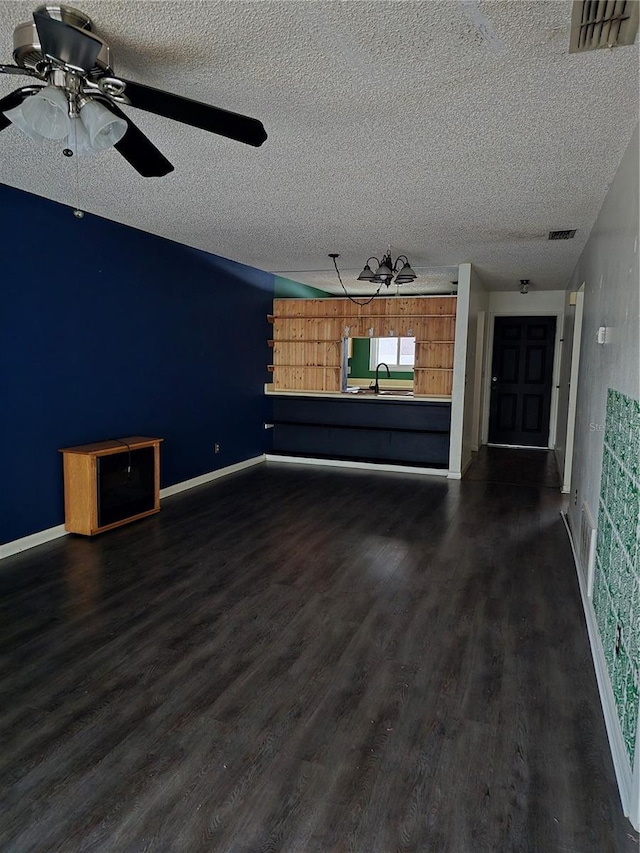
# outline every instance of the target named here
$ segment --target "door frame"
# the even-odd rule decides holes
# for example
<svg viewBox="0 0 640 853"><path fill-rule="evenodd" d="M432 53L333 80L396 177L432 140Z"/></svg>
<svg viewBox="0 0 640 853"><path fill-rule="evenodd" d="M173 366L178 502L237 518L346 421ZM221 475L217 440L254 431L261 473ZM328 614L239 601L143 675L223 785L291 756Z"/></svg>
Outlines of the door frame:
<svg viewBox="0 0 640 853"><path fill-rule="evenodd" d="M474 453L478 451L482 442L482 432L483 400L482 385L485 374L484 363L484 352L486 332L486 310L479 310L477 317L476 343L475 352L474 383L473 395L471 449Z"/></svg>
<svg viewBox="0 0 640 853"><path fill-rule="evenodd" d="M576 418L578 381L584 308L585 283L583 282L576 294L576 300L570 373L566 431L564 464L562 492L566 494L570 492L575 436L575 424Z"/></svg>
<svg viewBox="0 0 640 853"><path fill-rule="evenodd" d="M514 311L505 310L489 312L488 318L487 337L485 346L482 433L482 444L488 443L492 365L495 324L496 317L522 317L535 316L556 318L556 333L554 343L554 350L549 429L548 449L554 449L556 437L559 390L559 384L564 314L564 310L552 311L542 309L538 306L534 306Z"/></svg>

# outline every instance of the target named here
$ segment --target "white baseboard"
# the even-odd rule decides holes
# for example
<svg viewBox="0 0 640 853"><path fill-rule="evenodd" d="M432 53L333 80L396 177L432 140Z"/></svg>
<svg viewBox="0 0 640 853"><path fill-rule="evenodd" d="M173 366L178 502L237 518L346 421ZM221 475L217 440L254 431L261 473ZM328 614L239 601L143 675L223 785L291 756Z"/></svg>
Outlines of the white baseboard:
<svg viewBox="0 0 640 853"><path fill-rule="evenodd" d="M62 524L46 529L42 530L16 540L11 541L0 546L0 560L66 535L65 526Z"/></svg>
<svg viewBox="0 0 640 853"><path fill-rule="evenodd" d="M529 445L511 444L495 443L487 442L487 447L503 448L508 449L518 449L537 450L546 451L552 450L555 448L552 446L535 446Z"/></svg>
<svg viewBox="0 0 640 853"><path fill-rule="evenodd" d="M566 514L561 513L569 539L573 555L588 632L589 639L601 704L623 810L636 830L640 830L640 798L637 793L638 787L637 779L633 778L616 708L609 675L593 608L587 592L570 526ZM636 777L640 769L638 765L638 757L640 751L636 748Z"/></svg>
<svg viewBox="0 0 640 853"><path fill-rule="evenodd" d="M284 456L273 454L266 454L266 462L276 462L356 469L379 471L387 471L399 473L407 473L434 476L447 477L448 473L447 469L437 469L398 464L360 462L348 460L338 460L308 457Z"/></svg>
<svg viewBox="0 0 640 853"><path fill-rule="evenodd" d="M265 461L265 455L260 456L249 459L167 487L160 490L160 498L162 499L242 470ZM66 535L64 524L46 529L13 541L0 545L0 559L8 557Z"/></svg>
<svg viewBox="0 0 640 853"><path fill-rule="evenodd" d="M215 470L188 480L177 483L160 490L160 498L162 499L210 482L264 462L266 457L263 453L262 455L245 460L220 469Z"/></svg>

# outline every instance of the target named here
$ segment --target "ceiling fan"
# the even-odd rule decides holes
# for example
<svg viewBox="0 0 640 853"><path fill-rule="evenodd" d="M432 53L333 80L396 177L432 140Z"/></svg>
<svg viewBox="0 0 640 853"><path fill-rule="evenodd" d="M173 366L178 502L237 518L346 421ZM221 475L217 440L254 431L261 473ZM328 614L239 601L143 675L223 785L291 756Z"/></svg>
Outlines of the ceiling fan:
<svg viewBox="0 0 640 853"><path fill-rule="evenodd" d="M20 88L0 99L0 132L13 123L34 139L67 137L77 153L100 150L112 146L144 177L159 177L173 171L174 167L118 106L127 105L193 126L258 148L268 137L259 120L114 76L109 46L93 33L91 19L84 13L65 5L45 5L37 8L31 21L18 25L14 31L14 65L0 65L0 74L25 75L40 82ZM69 157L75 152L72 148L65 148L64 153Z"/></svg>

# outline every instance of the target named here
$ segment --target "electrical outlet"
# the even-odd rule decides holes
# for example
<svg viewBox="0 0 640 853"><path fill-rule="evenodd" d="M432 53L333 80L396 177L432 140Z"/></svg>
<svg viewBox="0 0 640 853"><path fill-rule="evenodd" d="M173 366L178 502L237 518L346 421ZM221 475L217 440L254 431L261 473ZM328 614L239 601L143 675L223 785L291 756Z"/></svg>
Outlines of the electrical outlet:
<svg viewBox="0 0 640 853"><path fill-rule="evenodd" d="M215 443L214 446L214 453L217 454L220 452L220 445L219 443Z"/></svg>
<svg viewBox="0 0 640 853"><path fill-rule="evenodd" d="M616 634L615 653L617 657L620 654L622 637L621 634L621 627L620 623L617 623L616 630Z"/></svg>

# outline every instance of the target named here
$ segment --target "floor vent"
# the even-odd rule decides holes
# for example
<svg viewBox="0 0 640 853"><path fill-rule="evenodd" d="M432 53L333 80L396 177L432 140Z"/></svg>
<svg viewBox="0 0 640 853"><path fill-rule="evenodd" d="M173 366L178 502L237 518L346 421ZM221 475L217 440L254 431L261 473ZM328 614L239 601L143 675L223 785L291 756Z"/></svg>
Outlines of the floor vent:
<svg viewBox="0 0 640 853"><path fill-rule="evenodd" d="M572 15L569 53L584 52L606 47L610 48L633 44L638 30L639 11L640 5L637 0L574 0Z"/></svg>
<svg viewBox="0 0 640 853"><path fill-rule="evenodd" d="M550 231L548 237L549 240L566 240L574 238L576 233L576 229L571 230L562 230Z"/></svg>
<svg viewBox="0 0 640 853"><path fill-rule="evenodd" d="M582 503L580 525L579 554L580 566L587 584L587 591L590 599L592 596L595 565L596 549L596 528L590 510L586 503Z"/></svg>

